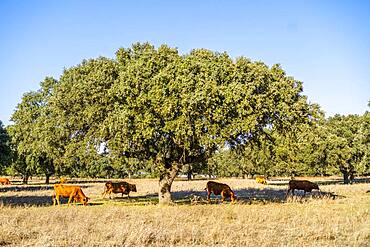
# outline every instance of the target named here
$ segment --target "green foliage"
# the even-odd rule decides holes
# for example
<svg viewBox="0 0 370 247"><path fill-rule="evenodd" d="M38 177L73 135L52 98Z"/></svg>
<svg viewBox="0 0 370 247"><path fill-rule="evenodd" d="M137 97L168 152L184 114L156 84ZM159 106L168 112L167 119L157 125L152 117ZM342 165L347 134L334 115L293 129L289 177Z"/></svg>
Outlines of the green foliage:
<svg viewBox="0 0 370 247"><path fill-rule="evenodd" d="M302 133L302 147L300 153L300 159L305 167L307 167L312 175L330 175L342 173L344 178L344 182L348 183L350 179L354 174L361 175L365 175L369 173L369 163L367 159L369 152L369 139L367 138L369 130L368 119L368 112L362 116L354 115L343 116L337 115L326 120L319 121L317 125L312 126Z"/></svg>
<svg viewBox="0 0 370 247"><path fill-rule="evenodd" d="M168 182L169 188L174 175L184 166L183 171L201 172L221 176L247 176L258 174L269 176L278 175L328 175L340 172L364 174L369 173L369 113L362 116L337 116L325 120L318 105L308 103L303 93L302 83L287 75L280 65L268 66L261 62L253 62L243 56L233 61L227 53L218 53L203 49L196 49L185 55L180 55L176 49L163 45L157 48L148 43L138 43L129 48L122 48L117 51L115 59L100 58L87 60L76 66L66 69L58 81L47 77L38 91L25 94L12 117L14 124L8 128L18 157L24 157L21 167L25 164L27 172L47 174L60 174L95 177L122 177L136 174L155 174Z"/></svg>
<svg viewBox="0 0 370 247"><path fill-rule="evenodd" d="M370 112L366 112L363 116L362 118L362 122L356 136L355 142L356 148L357 146L358 153L362 154L362 157L360 163L357 168L357 172L362 175L369 175L370 173Z"/></svg>
<svg viewBox="0 0 370 247"><path fill-rule="evenodd" d="M369 144L368 137L369 132L368 117L368 113L365 113L364 116L353 115L343 116L337 115L332 118L328 118L328 125L331 130L331 133L337 137L337 141L336 143L339 147L337 153L337 157L341 158L337 160L337 167L343 174L348 173L350 174L355 172L362 173L369 173L369 164L364 161L368 155L368 148Z"/></svg>
<svg viewBox="0 0 370 247"><path fill-rule="evenodd" d="M5 167L9 166L9 165L11 158L10 139L10 138L6 129L6 127L5 129L1 120L0 123L0 173L2 173Z"/></svg>
<svg viewBox="0 0 370 247"><path fill-rule="evenodd" d="M18 162L23 165L19 167L27 166L27 172L32 171L38 174L44 174L47 178L47 183L49 177L55 172L54 161L59 152L56 148L58 144L54 138L55 126L51 124L51 118L48 100L54 88L58 83L55 79L48 77L40 84L41 88L37 91L24 94L21 102L12 116L13 125L9 126L9 133L12 139L14 150L16 157L24 157L24 161Z"/></svg>

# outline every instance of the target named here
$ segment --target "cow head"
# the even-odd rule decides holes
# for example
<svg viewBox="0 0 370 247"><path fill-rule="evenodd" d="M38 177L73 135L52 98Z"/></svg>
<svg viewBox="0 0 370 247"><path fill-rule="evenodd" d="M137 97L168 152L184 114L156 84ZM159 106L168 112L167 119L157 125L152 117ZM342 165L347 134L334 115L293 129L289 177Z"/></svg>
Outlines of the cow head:
<svg viewBox="0 0 370 247"><path fill-rule="evenodd" d="M136 185L134 184L130 184L130 191L137 192Z"/></svg>
<svg viewBox="0 0 370 247"><path fill-rule="evenodd" d="M317 184L313 184L313 189L315 189L319 190L319 186Z"/></svg>
<svg viewBox="0 0 370 247"><path fill-rule="evenodd" d="M91 199L87 197L83 197L80 201L85 207L88 203L88 200Z"/></svg>
<svg viewBox="0 0 370 247"><path fill-rule="evenodd" d="M236 197L234 192L231 192L230 198L232 202L236 202L237 198L238 197Z"/></svg>
<svg viewBox="0 0 370 247"><path fill-rule="evenodd" d="M74 200L75 202L78 201L85 206L88 204L88 200L91 199L83 195L79 195L75 197Z"/></svg>

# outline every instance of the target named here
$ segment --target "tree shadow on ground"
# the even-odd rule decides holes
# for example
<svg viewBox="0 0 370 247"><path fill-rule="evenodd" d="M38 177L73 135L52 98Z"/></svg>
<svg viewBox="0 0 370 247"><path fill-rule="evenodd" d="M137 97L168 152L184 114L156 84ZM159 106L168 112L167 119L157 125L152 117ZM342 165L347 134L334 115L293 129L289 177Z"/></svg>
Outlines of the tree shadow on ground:
<svg viewBox="0 0 370 247"><path fill-rule="evenodd" d="M274 188L264 187L266 188L249 188L234 190L237 197L237 204L257 204L280 203L286 203L286 189ZM99 197L100 198L94 198L89 200L89 206L95 206L110 203L120 205L149 205L158 204L158 193L154 193L150 194L137 196L131 194L129 199L127 195L121 196L121 194L112 195L112 199ZM0 204L10 206L48 206L53 205L52 196L14 196L0 196ZM197 205L208 204L206 191L189 190L172 192L173 201L175 205ZM336 199L345 197L329 192L322 192L314 191L311 193L307 193L304 195L303 191L295 191L295 195L293 196L289 193L288 201L294 201L303 202L311 199L316 200L327 198L328 199ZM36 188L22 187L22 189L29 190L49 190L53 187L36 186ZM213 194L211 196L211 204L217 204L221 203L221 197ZM69 198L60 198L62 205L67 204ZM225 203L230 203L230 199L226 198Z"/></svg>
<svg viewBox="0 0 370 247"><path fill-rule="evenodd" d="M121 181L125 181L125 179L89 179L84 179L74 178L68 179L68 177L65 183L68 184L85 184L100 183L104 183L104 184L109 181L116 182ZM12 179L10 180L13 186L14 185L24 186L47 185L59 184L61 179L50 180L50 183L48 184L45 183L45 180L40 180L36 179L32 180L28 180L28 184L24 184L22 180L16 179Z"/></svg>
<svg viewBox="0 0 370 247"><path fill-rule="evenodd" d="M370 177L362 177L360 178L354 178L354 183L370 183Z"/></svg>
<svg viewBox="0 0 370 247"><path fill-rule="evenodd" d="M49 206L53 204L52 197L50 196L1 196L0 199L0 204L4 205L5 206Z"/></svg>
<svg viewBox="0 0 370 247"><path fill-rule="evenodd" d="M258 204L277 203L285 203L287 200L286 195L287 189L279 189L266 187L266 188L257 189L255 188L249 188L234 190L237 197L237 204L250 204L254 203ZM207 204L207 191L180 191L171 193L176 204ZM305 201L311 199L320 199L327 198L332 199L343 198L343 196L337 195L331 192L322 192L314 191L311 193L306 193L305 196L303 191L295 191L295 195L293 197L290 193L287 199L292 198L297 201ZM211 204L217 203L221 203L221 196L217 196L211 193ZM226 198L226 203L230 202L230 198Z"/></svg>
<svg viewBox="0 0 370 247"><path fill-rule="evenodd" d="M0 192L14 192L29 191L33 191L48 190L52 190L54 189L52 185L8 185L8 186L0 188Z"/></svg>
<svg viewBox="0 0 370 247"><path fill-rule="evenodd" d="M53 205L53 201L52 196L48 196L44 195L46 196L1 196L0 199L0 205L7 206L51 206ZM103 203L98 201L94 201L90 202L89 200L88 205L89 206L93 206L102 205ZM59 198L60 202L62 206L67 205L68 201L68 198ZM71 205L77 205L82 206L82 204L78 202L76 203L71 203Z"/></svg>
<svg viewBox="0 0 370 247"><path fill-rule="evenodd" d="M112 195L111 199L107 196L104 198L98 198L93 201L99 202L110 203L118 204L133 205L140 205L157 204L158 202L158 193L152 193L154 194L149 194L140 196L130 195L130 198L127 197L127 195L121 196L121 194L117 195Z"/></svg>
<svg viewBox="0 0 370 247"><path fill-rule="evenodd" d="M322 180L316 180L312 182L319 184L317 185L333 185L344 184L343 179L341 178L330 178L330 179L323 177ZM268 180L268 185L285 186L287 186L290 180L291 179L271 179L273 180ZM370 183L370 177L357 177L359 178L354 178L353 183L353 184L360 183ZM308 180L306 179L296 179L299 180Z"/></svg>
<svg viewBox="0 0 370 247"><path fill-rule="evenodd" d="M286 203L286 189L264 187L260 189L256 188L250 188L235 190L234 191L237 197L237 204L257 204L280 203ZM121 194L112 195L112 200L108 197L95 200L98 202L111 203L123 205L139 205L158 204L158 193L154 193L140 196L130 195L130 199L125 194L122 198ZM172 192L172 198L175 205L204 205L209 204L207 200L207 192L198 190L185 190L181 191ZM303 191L297 191L296 189L294 197L290 194L287 200L302 202L312 199L322 199L324 198L335 199L343 197L330 192L322 192L314 191L311 193L307 193L304 195ZM211 204L217 204L221 203L221 196L217 196L211 193ZM228 197L224 203L230 203L230 199Z"/></svg>

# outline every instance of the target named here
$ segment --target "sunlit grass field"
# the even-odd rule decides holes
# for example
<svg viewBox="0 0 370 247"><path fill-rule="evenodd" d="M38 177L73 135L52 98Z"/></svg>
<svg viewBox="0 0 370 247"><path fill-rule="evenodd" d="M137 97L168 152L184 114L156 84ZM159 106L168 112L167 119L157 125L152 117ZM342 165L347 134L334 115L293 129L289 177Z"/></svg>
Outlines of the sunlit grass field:
<svg viewBox="0 0 370 247"><path fill-rule="evenodd" d="M105 180L84 180L70 179L69 183L81 185L84 192L90 199L90 205L85 207L79 204L68 207L65 198L61 207L52 205L51 196L53 192L52 185L44 185L41 180L31 180L29 185L20 185L13 179L13 185L0 185L0 246L370 246L370 193L365 192L370 189L369 179L362 178L352 185L342 185L340 178L308 178L319 183L322 193L315 192L304 197L302 193L285 199L287 179L274 179L267 185L257 184L253 179L218 179L218 181L229 184L239 198L238 203L232 204L228 201L221 205L219 196L212 196L211 204L207 204L205 188L206 180L185 181L177 180L172 187L174 202L173 206L159 206L157 197L158 181L153 179L128 179L124 181L137 184L137 192L130 194L131 199L116 193L111 200L107 197L102 200Z"/></svg>

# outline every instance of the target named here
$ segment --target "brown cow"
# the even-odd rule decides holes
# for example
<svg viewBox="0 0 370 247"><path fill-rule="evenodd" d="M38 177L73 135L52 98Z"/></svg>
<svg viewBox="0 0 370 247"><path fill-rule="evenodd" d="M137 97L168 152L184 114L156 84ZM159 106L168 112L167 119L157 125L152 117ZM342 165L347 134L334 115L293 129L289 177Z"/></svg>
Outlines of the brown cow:
<svg viewBox="0 0 370 247"><path fill-rule="evenodd" d="M55 184L54 186L54 190L55 192L52 197L53 198L54 206L56 205L56 201L60 207L60 204L59 197L69 198L68 203L69 206L73 198L73 202L79 201L84 205L86 206L89 198L85 196L80 186L73 186L61 184Z"/></svg>
<svg viewBox="0 0 370 247"><path fill-rule="evenodd" d="M136 185L134 184L130 184L124 181L120 182L114 182L108 181L110 182L106 182L104 191L102 194L103 198L105 198L105 195L108 194L110 199L111 199L111 193L122 193L122 198L124 194L127 194L130 199L129 194L131 191L136 192L137 192Z"/></svg>
<svg viewBox="0 0 370 247"><path fill-rule="evenodd" d="M292 195L294 195L294 190L304 190L304 196L306 192L310 192L314 189L320 190L318 185L315 183L311 182L307 180L290 180L289 183L288 192L287 190L286 197L287 197L289 192L292 191Z"/></svg>
<svg viewBox="0 0 370 247"><path fill-rule="evenodd" d="M210 203L210 197L211 193L214 193L216 195L221 195L221 201L223 202L225 198L231 197L230 198L233 203L236 199L237 199L234 192L231 189L227 184L220 183L212 181L208 181L206 186L208 203L209 201Z"/></svg>
<svg viewBox="0 0 370 247"><path fill-rule="evenodd" d="M11 183L8 178L0 178L0 183L4 185L10 185Z"/></svg>

